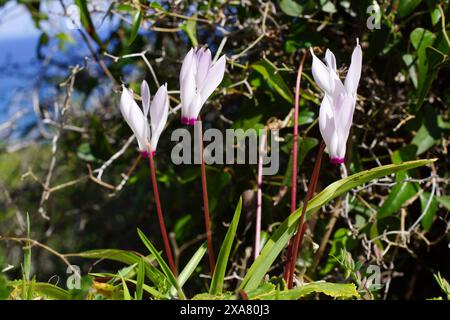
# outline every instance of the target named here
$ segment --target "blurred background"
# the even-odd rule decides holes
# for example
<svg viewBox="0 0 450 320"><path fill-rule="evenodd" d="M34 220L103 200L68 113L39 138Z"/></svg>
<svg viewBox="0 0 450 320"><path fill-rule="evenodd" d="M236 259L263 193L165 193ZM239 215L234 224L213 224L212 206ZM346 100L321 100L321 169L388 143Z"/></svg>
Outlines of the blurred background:
<svg viewBox="0 0 450 320"><path fill-rule="evenodd" d="M146 252L135 231L138 227L145 231L158 248L162 248L147 164L139 161L137 146L119 112L120 85L124 83L138 92L141 81L146 79L153 94L160 83L168 83L173 108L180 102L178 76L183 57L192 46L208 46L213 53L227 54L227 71L222 83L202 110L204 128L263 128L268 125L280 129L280 169L277 175L263 177L263 239L289 214L293 103L296 74L301 56L307 54L301 86L299 125L299 199L303 198L320 140L317 118L322 93L312 81L310 47L322 58L327 47L335 53L341 75L345 75L357 37L363 49L363 66L353 127L347 147L346 165L350 174L382 165L423 158L438 158L432 166L398 174L349 193L349 206L343 215L343 198L339 198L315 213L308 225L307 238L299 265L310 279L345 282L346 269L335 260L342 249L363 266L380 266L382 286L376 293L378 299L424 299L440 296L440 289L433 276L439 272L446 278L450 278L448 158L450 119L448 1L421 0L371 1L295 0L267 1L141 1L0 0L0 269L2 277L21 278L23 254L21 238L26 236L26 220L29 215L32 239L61 253L75 253L90 249L114 248ZM170 115L168 125L161 138L157 156L157 171L163 208L178 264L182 266L204 239L200 171L197 165L174 165L169 158L174 143L170 139L171 130L181 127L179 113ZM243 194L244 209L231 265L229 288L244 275L252 261L256 185L256 165L208 165L208 184L215 243L218 249L239 198ZM64 285L66 266L58 256L39 246L32 246L32 273L41 281L54 281L56 274ZM72 259L84 272L116 271L121 265L103 261ZM339 169L324 158L318 191L341 177ZM384 234L391 231L406 230L424 214L417 227L406 236ZM192 291L205 289L207 281L201 276L189 284ZM197 271L199 275L209 273L205 258ZM275 276L282 272L280 258L272 271Z"/></svg>

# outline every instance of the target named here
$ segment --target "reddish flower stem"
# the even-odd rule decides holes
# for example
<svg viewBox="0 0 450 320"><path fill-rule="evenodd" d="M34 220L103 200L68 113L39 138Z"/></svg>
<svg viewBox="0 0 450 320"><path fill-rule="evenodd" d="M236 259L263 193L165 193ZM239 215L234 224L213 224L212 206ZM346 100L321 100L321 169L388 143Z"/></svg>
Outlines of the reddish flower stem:
<svg viewBox="0 0 450 320"><path fill-rule="evenodd" d="M171 268L173 274L177 277L177 274L173 258L172 252L170 246L166 228L165 225L162 211L157 183L154 164L153 156L151 153L148 158L149 158L149 162L151 174L152 182L153 189L157 212L158 219L161 233L163 238L163 241L170 268Z"/></svg>
<svg viewBox="0 0 450 320"><path fill-rule="evenodd" d="M202 121L199 115L197 123L198 127L200 152L201 164L201 175L203 196L204 214L205 226L207 239L208 253L209 258L210 270L211 275L213 275L215 267L215 259L212 239L211 222L209 210L208 193L207 189L206 170L205 171L204 152L203 138Z"/></svg>
<svg viewBox="0 0 450 320"><path fill-rule="evenodd" d="M294 108L294 120L293 135L292 158L292 164L291 187L291 214L295 211L297 203L297 180L298 158L298 121L299 107L300 85L302 76L302 72L305 59L307 54L304 53L301 59L297 74L295 95ZM289 279L289 270L291 269L290 264L291 259L288 256L286 263L284 273L284 277L286 281ZM292 243L290 243L287 252L291 252L292 248Z"/></svg>
<svg viewBox="0 0 450 320"><path fill-rule="evenodd" d="M309 201L313 196L315 192L320 171L321 164L324 151L325 145L322 141L320 146L315 164L308 188L308 191L305 197L299 222L297 229L297 232L295 236L290 254L291 259L290 264L289 277L287 282L289 290L293 285L293 281L295 270L295 266L299 252L299 248L300 250L306 228L306 224L304 224L305 215Z"/></svg>
<svg viewBox="0 0 450 320"><path fill-rule="evenodd" d="M262 204L262 185L263 163L263 153L265 149L267 137L266 131L264 131L261 136L260 141L258 161L257 182L257 196L256 219L255 233L254 256L254 260L258 257L260 250L260 238L261 226Z"/></svg>

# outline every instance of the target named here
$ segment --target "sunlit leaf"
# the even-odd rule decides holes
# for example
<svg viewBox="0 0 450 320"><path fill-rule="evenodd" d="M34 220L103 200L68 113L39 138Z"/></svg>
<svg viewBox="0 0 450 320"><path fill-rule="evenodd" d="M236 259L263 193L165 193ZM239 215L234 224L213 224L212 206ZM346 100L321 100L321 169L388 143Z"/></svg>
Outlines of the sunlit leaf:
<svg viewBox="0 0 450 320"><path fill-rule="evenodd" d="M223 284L227 265L229 261L229 256L235 236L238 224L240 217L242 206L242 198L240 198L239 202L236 208L234 215L222 244L217 260L217 261L212 279L209 293L213 295L222 293Z"/></svg>
<svg viewBox="0 0 450 320"><path fill-rule="evenodd" d="M251 266L241 284L240 288L247 290L251 290L257 288L264 276L278 256L285 247L297 228L298 221L300 217L301 206L283 222L276 230L262 250L260 255ZM338 196L356 187L375 179L404 170L407 170L428 164L436 160L417 160L398 164L394 164L377 167L372 169L357 173L344 179L334 182L309 201L307 212L312 212Z"/></svg>

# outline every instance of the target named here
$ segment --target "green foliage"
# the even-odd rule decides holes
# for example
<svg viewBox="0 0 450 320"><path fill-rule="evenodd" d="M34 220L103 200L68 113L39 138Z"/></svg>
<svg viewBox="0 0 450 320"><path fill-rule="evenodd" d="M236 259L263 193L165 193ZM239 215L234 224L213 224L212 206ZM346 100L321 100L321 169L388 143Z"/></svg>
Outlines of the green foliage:
<svg viewBox="0 0 450 320"><path fill-rule="evenodd" d="M251 290L257 287L277 257L293 235L297 227L301 212L301 208L299 208L286 219L277 229L269 240L265 247L262 249L261 253L250 268L241 284L241 288L245 290ZM361 172L340 180L330 185L317 195L310 200L307 209L307 213L316 210L329 201L353 188L363 184L367 182L399 171L406 170L425 165L434 160L418 160L396 165L394 164L384 166Z"/></svg>
<svg viewBox="0 0 450 320"><path fill-rule="evenodd" d="M446 296L446 300L450 300L450 285L446 279L442 277L440 273L438 271L438 273L433 275L435 279L442 291Z"/></svg>
<svg viewBox="0 0 450 320"><path fill-rule="evenodd" d="M232 220L220 250L211 283L211 286L209 292L212 295L222 294L223 285L226 269L229 259L229 257L239 221L242 208L242 199L241 197L237 206Z"/></svg>
<svg viewBox="0 0 450 320"><path fill-rule="evenodd" d="M354 284L345 284L331 283L323 281L318 281L305 284L297 288L288 290L277 290L273 287L270 291L266 290L256 290L249 292L249 298L253 300L298 300L314 293L321 293L334 298L358 298L359 295Z"/></svg>
<svg viewBox="0 0 450 320"><path fill-rule="evenodd" d="M153 245L145 235L139 228L138 231L139 236L144 244L151 253L155 258L162 270L164 274L169 282L177 291L178 295L180 299L184 299L185 297L183 292L177 280L167 264Z"/></svg>

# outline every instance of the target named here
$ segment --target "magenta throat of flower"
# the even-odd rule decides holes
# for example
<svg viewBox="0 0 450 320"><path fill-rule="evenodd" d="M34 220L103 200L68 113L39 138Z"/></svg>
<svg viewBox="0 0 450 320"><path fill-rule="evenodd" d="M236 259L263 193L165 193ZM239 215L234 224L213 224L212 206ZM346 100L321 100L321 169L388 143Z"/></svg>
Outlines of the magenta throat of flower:
<svg viewBox="0 0 450 320"><path fill-rule="evenodd" d="M150 154L146 149L145 151L141 151L140 153L141 157L145 158L145 159L149 158ZM151 153L151 156L154 157L156 152L154 149Z"/></svg>
<svg viewBox="0 0 450 320"><path fill-rule="evenodd" d="M334 157L330 159L330 162L333 164L338 165L344 163L344 158L343 158Z"/></svg>
<svg viewBox="0 0 450 320"><path fill-rule="evenodd" d="M182 117L181 119L181 123L184 125L194 125L196 121L196 120L197 119L193 118Z"/></svg>

